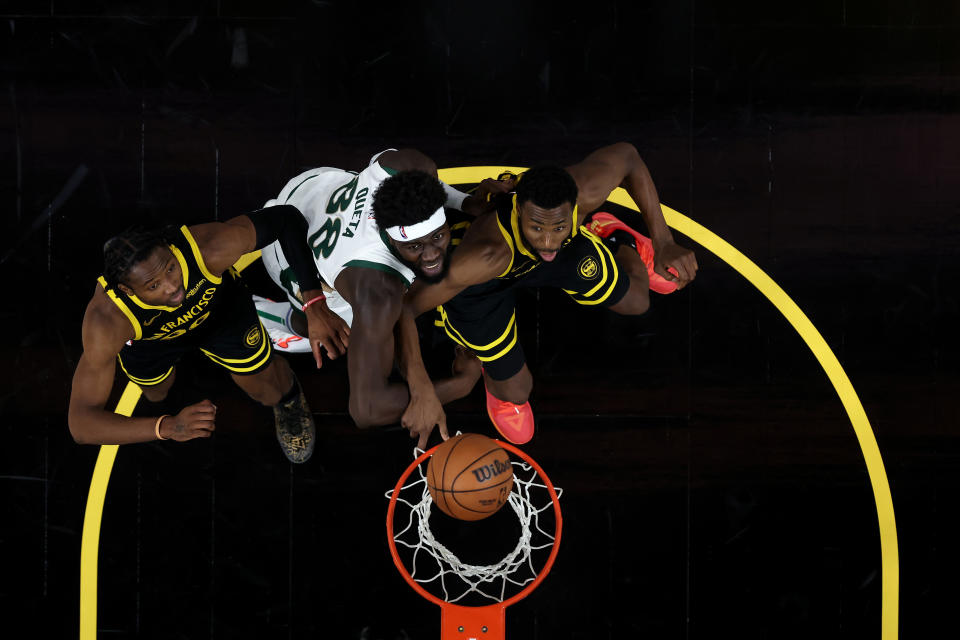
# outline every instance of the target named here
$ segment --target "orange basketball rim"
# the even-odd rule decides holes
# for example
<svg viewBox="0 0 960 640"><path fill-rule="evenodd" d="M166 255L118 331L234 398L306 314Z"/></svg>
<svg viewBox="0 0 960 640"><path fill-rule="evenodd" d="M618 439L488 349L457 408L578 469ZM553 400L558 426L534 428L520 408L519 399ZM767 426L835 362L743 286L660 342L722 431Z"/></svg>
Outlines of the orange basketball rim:
<svg viewBox="0 0 960 640"><path fill-rule="evenodd" d="M386 519L387 541L395 565L404 579L418 594L441 608L441 640L505 640L505 609L531 594L549 573L558 554L562 530L562 516L559 501L561 490L557 489L537 462L526 453L510 443L496 440L499 445L521 460L513 462L515 469L531 473L530 479L525 481L518 476L510 502L522 522L523 517L518 508L530 507L535 515L552 507L555 523L552 536L548 534L550 553L539 572L527 582L518 593L489 605L467 606L448 601L430 592L416 580L398 553L394 521L398 503L403 503L415 510L423 504L425 514L429 515L429 494L424 487L421 504L415 505L400 497L401 492L412 487L422 481L407 482L416 469L426 484L421 464L428 461L438 445L417 456L400 477L393 490L388 493L390 500ZM530 495L523 487L538 487L550 499L544 507L537 507L531 502ZM480 582L487 582L490 575L480 575ZM417 527L419 537L423 538L423 527ZM546 548L547 544L533 549ZM527 552L531 548L527 542Z"/></svg>

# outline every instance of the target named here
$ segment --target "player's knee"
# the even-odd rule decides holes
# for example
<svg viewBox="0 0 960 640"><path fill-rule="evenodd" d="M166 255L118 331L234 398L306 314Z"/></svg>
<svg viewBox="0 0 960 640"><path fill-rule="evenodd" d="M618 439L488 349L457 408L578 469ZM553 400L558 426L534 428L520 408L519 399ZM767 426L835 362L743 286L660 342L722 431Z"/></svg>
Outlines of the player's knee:
<svg viewBox="0 0 960 640"><path fill-rule="evenodd" d="M627 303L623 308L617 311L622 315L641 315L646 313L650 307L650 302L649 295L636 295L625 301Z"/></svg>

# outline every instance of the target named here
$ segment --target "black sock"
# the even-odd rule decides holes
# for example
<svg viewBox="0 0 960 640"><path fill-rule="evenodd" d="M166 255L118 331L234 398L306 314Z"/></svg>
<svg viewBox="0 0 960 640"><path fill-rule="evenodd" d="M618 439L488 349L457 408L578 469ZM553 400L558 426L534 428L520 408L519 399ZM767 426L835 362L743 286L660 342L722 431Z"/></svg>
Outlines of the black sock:
<svg viewBox="0 0 960 640"><path fill-rule="evenodd" d="M293 383L291 387L281 398L279 403L282 404L289 402L296 398L299 395L300 389L297 379L292 373Z"/></svg>

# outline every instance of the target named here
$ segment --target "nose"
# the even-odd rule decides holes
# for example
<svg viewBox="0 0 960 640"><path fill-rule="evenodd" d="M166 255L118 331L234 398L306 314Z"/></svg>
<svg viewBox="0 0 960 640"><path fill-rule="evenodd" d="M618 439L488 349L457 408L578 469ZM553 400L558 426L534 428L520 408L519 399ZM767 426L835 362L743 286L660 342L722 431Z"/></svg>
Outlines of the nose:
<svg viewBox="0 0 960 640"><path fill-rule="evenodd" d="M562 236L558 234L547 234L545 237L545 249L548 251L557 251L560 247L565 236Z"/></svg>
<svg viewBox="0 0 960 640"><path fill-rule="evenodd" d="M432 244L425 244L421 255L424 262L431 263L435 262L440 256L442 253L438 247Z"/></svg>

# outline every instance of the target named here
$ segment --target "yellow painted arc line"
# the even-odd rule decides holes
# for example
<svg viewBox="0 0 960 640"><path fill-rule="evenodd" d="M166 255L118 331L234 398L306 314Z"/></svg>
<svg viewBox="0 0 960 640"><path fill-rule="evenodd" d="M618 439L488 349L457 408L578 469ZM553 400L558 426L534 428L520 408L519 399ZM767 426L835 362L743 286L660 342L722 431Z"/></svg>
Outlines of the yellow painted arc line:
<svg viewBox="0 0 960 640"><path fill-rule="evenodd" d="M738 250L708 229L669 207L661 204L667 224L712 252L737 271L760 291L783 315L812 351L833 385L847 413L856 435L866 464L875 499L881 541L882 594L881 633L882 640L895 640L898 636L899 591L899 559L895 517L890 489L881 454L875 436L860 400L842 366L820 333L799 307L774 280ZM621 187L608 200L638 210L630 197Z"/></svg>
<svg viewBox="0 0 960 640"><path fill-rule="evenodd" d="M95 640L97 636L97 595L98 553L100 529L106 493L112 469L119 445L101 445L90 484L82 531L80 569L80 640ZM141 395L141 390L137 385L128 382L114 412L126 416L131 415Z"/></svg>
<svg viewBox="0 0 960 640"><path fill-rule="evenodd" d="M896 640L898 635L899 589L899 561L895 519L891 494L879 448L863 407L844 370L823 338L803 312L769 276L731 245L709 230L671 208L662 206L667 224L712 252L742 275L771 301L798 333L817 358L837 392L852 424L864 457L873 489L877 509L881 541L882 595L881 640ZM97 570L99 536L104 500L111 470L118 449L117 445L102 445L91 481L84 521L81 546L80 640L96 640ZM526 169L521 167L478 166L439 169L440 178L451 184L475 183L504 171L519 172ZM139 387L129 382L115 412L130 416L141 393ZM610 197L610 201L638 210L624 189L618 188ZM259 252L244 256L236 265L241 270L257 259Z"/></svg>

